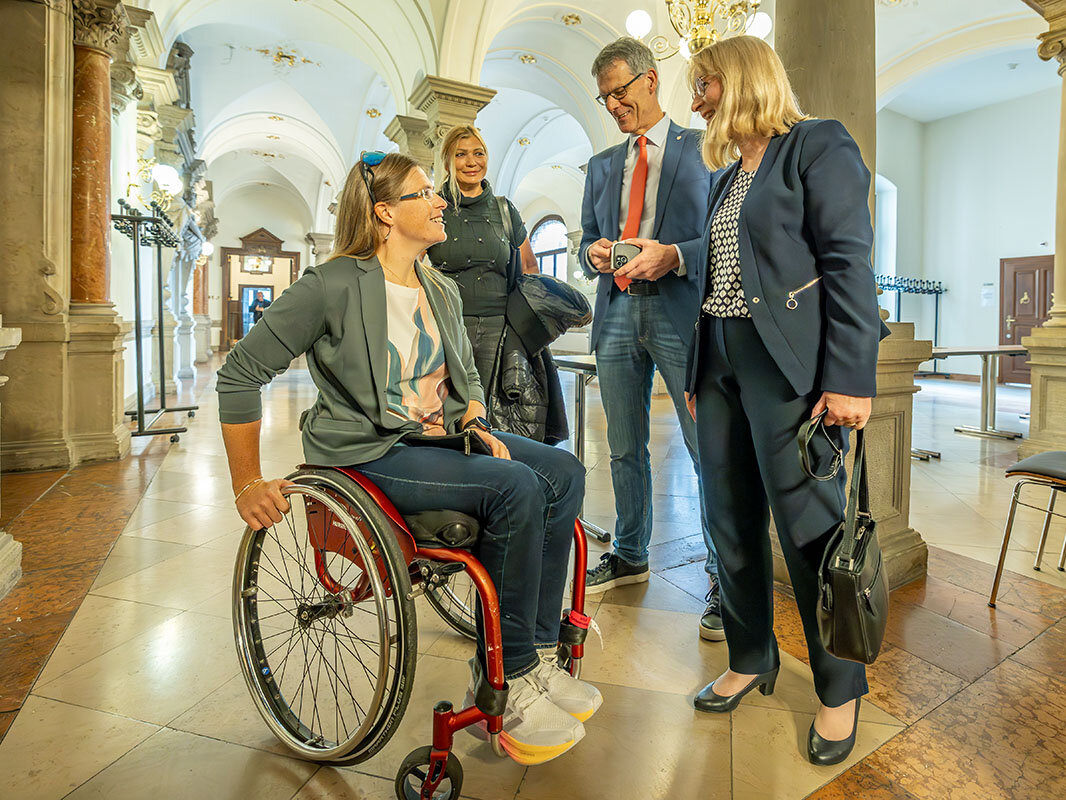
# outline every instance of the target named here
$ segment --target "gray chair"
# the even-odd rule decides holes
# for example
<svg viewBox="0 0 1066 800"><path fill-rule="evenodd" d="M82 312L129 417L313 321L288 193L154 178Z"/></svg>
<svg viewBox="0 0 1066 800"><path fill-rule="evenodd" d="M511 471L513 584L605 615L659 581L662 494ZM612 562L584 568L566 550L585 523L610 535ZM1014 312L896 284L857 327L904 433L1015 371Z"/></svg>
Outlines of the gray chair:
<svg viewBox="0 0 1066 800"><path fill-rule="evenodd" d="M1006 478L1022 477L1015 485L1004 531L1002 546L988 605L995 607L1009 542L1018 505L1046 512L1033 569L1039 571L1052 517L1058 517L1066 519L1066 515L1054 512L1058 492L1066 490L1066 451L1050 451L1031 456L1018 462L1006 470ZM1021 488L1026 485L1036 485L1050 488L1050 495L1046 509L1025 503L1019 500ZM1066 539L1064 541L1057 568L1062 572L1066 567Z"/></svg>

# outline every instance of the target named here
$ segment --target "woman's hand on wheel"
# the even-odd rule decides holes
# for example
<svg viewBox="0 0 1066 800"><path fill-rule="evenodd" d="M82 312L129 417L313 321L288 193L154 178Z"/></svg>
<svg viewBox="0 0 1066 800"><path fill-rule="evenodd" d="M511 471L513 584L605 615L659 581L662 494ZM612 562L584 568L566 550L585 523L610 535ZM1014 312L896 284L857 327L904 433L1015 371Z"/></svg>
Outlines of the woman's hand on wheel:
<svg viewBox="0 0 1066 800"><path fill-rule="evenodd" d="M490 433L480 429L474 429L474 433L490 448L492 456L506 460L512 460L509 451L505 444Z"/></svg>
<svg viewBox="0 0 1066 800"><path fill-rule="evenodd" d="M696 420L696 400L695 396L686 391L685 394L685 399L686 405L691 416L694 421Z"/></svg>
<svg viewBox="0 0 1066 800"><path fill-rule="evenodd" d="M283 515L289 511L290 503L282 493L283 488L294 485L291 481L279 479L261 481L244 491L234 502L243 521L255 530L267 528L282 521Z"/></svg>
<svg viewBox="0 0 1066 800"><path fill-rule="evenodd" d="M811 418L820 414L823 410L827 412L824 421L825 425L838 425L861 430L867 423L871 414L872 406L872 397L856 397L830 392L824 392L812 411Z"/></svg>

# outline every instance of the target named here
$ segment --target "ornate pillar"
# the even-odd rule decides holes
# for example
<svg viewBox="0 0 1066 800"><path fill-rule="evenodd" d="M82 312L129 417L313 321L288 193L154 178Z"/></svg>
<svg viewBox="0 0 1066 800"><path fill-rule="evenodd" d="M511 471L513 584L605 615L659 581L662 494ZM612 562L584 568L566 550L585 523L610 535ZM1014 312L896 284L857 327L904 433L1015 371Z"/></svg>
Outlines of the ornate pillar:
<svg viewBox="0 0 1066 800"><path fill-rule="evenodd" d="M188 289L193 275L195 264L200 255L204 239L194 219L190 213L181 230L179 250L175 253L171 276L175 294L175 307L178 324L176 330L176 377L181 380L193 380L196 375L193 365L194 351L193 333L194 321L189 306Z"/></svg>
<svg viewBox="0 0 1066 800"><path fill-rule="evenodd" d="M122 47L128 47L128 18L119 0L73 0L74 44L71 198L71 292L68 385L71 396L80 400L71 404L70 436L74 450L74 462L120 459L130 451L130 433L124 422L124 378L123 357L125 331L110 299L110 202L111 116L112 112L110 62Z"/></svg>
<svg viewBox="0 0 1066 800"><path fill-rule="evenodd" d="M5 471L67 468L71 463L71 446L68 434L69 405L66 378L69 331L67 315L70 287L70 201L72 62L70 13L58 4L28 3L0 3L0 79L5 83L5 113L0 114L0 157L5 169L0 218L0 298L5 324L20 329L23 343L2 362L11 384L5 390L3 418L0 422L0 453Z"/></svg>
<svg viewBox="0 0 1066 800"><path fill-rule="evenodd" d="M22 546L0 527L0 600L4 597L18 581L21 576L21 564ZM21 330L17 328L4 328L0 316L0 362L11 351L16 348L21 340ZM0 389L8 382L7 376L0 374Z"/></svg>
<svg viewBox="0 0 1066 800"><path fill-rule="evenodd" d="M193 280L193 309L195 352L195 364L206 363L214 352L211 346L211 321L208 309L209 279L209 257L201 255L196 259Z"/></svg>
<svg viewBox="0 0 1066 800"><path fill-rule="evenodd" d="M1021 342L1030 352L1031 389L1030 436L1020 444L1019 455L1024 457L1048 450L1066 450L1066 0L1045 0L1034 5L1049 23L1049 30L1040 36L1039 55L1046 60L1057 59L1059 66L1058 72L1063 78L1057 173L1056 220L1052 304L1049 319Z"/></svg>
<svg viewBox="0 0 1066 800"><path fill-rule="evenodd" d="M776 0L775 47L782 59L804 111L815 116L840 120L856 140L868 169L874 175L876 150L875 9L871 0ZM872 506L892 588L926 575L927 545L909 523L909 498L911 478L911 436L915 369L931 355L931 342L914 339L914 326L908 323L890 325L892 335L881 342L877 368L877 394L867 429L869 466L876 479L871 482ZM789 582L776 537L772 537L776 579Z"/></svg>
<svg viewBox="0 0 1066 800"><path fill-rule="evenodd" d="M400 152L414 157L427 173L432 177L434 162L434 153L432 145L426 142L426 138L429 128L428 120L422 118L404 115L398 115L385 127L385 135L392 141L398 145Z"/></svg>
<svg viewBox="0 0 1066 800"><path fill-rule="evenodd" d="M437 151L440 142L449 129L459 124L474 124L479 111L491 101L497 91L477 85L438 76L431 75L423 77L408 99L412 106L425 115L428 126L424 141L434 154L434 174L436 181L443 173Z"/></svg>
<svg viewBox="0 0 1066 800"><path fill-rule="evenodd" d="M334 239L334 234L330 233L317 233L311 232L305 237L306 241L310 243L312 255L316 264L321 260L328 256L332 251Z"/></svg>

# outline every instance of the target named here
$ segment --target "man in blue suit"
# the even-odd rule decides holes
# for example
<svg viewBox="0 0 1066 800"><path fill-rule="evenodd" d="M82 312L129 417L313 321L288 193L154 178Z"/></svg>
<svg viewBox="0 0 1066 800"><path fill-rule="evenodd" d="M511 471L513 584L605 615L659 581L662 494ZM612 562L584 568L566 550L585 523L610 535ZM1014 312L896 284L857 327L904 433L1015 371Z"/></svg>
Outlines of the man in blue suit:
<svg viewBox="0 0 1066 800"><path fill-rule="evenodd" d="M588 275L598 280L592 336L601 394L606 414L616 512L615 546L587 576L587 591L591 594L649 579L648 548L652 532L652 489L650 456L648 451L650 404L654 370L658 368L674 404L688 452L696 464L695 427L684 400L686 358L699 308L695 266L701 262L700 244L707 215L712 178L701 161L699 131L679 127L664 114L657 97L659 82L652 51L636 39L624 37L606 46L595 59L592 72L598 83L599 99L626 137L625 142L599 153L589 161L583 199L580 262ZM699 487L710 589L699 632L704 639L723 641L716 559L703 511L703 487ZM610 261L612 242L624 240L640 247L642 252L617 271Z"/></svg>

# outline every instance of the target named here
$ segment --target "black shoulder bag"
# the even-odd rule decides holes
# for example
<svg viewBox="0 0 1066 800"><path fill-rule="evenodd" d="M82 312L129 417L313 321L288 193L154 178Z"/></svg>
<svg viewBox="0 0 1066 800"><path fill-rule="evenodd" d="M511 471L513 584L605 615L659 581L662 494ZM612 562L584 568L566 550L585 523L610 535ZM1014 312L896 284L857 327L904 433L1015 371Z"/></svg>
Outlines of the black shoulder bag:
<svg viewBox="0 0 1066 800"><path fill-rule="evenodd" d="M826 548L818 574L819 594L817 617L821 642L827 651L838 658L869 664L875 662L882 643L888 617L889 595L883 559L870 509L864 431L856 432L856 451L845 518L831 538ZM841 465L839 450L828 475L816 475L811 466L810 443L819 429L823 429L824 413L803 424L799 436L800 458L804 471L815 480L828 480L835 476Z"/></svg>

